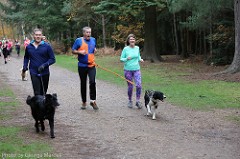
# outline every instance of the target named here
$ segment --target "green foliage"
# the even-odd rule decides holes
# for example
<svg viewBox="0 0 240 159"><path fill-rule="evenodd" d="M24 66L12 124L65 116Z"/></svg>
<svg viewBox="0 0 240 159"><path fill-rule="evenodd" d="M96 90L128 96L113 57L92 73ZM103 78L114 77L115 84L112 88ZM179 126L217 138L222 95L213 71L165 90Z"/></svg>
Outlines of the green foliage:
<svg viewBox="0 0 240 159"><path fill-rule="evenodd" d="M43 143L40 141L32 141L29 143L27 143L21 136L20 138L20 134L23 130L22 129L18 127L8 126L0 126L0 141L1 139L0 146L0 151L3 158L38 158L42 156L43 158L44 154L46 154L51 152L51 148L47 145ZM45 157L48 158L54 158L52 157Z"/></svg>
<svg viewBox="0 0 240 159"><path fill-rule="evenodd" d="M238 124L240 125L240 117L237 115L233 116L227 116L226 119L232 121L233 121Z"/></svg>
<svg viewBox="0 0 240 159"><path fill-rule="evenodd" d="M11 97L15 97L14 93L8 88L7 88L4 86L2 86L0 93L0 97L7 96Z"/></svg>
<svg viewBox="0 0 240 159"><path fill-rule="evenodd" d="M132 18L134 17L127 16L129 17L120 16L119 18L119 22L122 24L117 25L116 30L117 31L113 32L112 38L118 43L122 44L123 47L126 41L126 38L130 33L135 34L136 38L137 36L136 42L137 44L142 43L143 43L144 39L140 37L143 37L143 29L144 23L136 20ZM138 31L142 30L141 31L141 32Z"/></svg>
<svg viewBox="0 0 240 159"><path fill-rule="evenodd" d="M168 0L168 8L170 12L176 15L177 24L179 27L180 32L186 31L187 32L193 32L193 31L197 32L194 40L201 45L203 40L208 42L207 47L209 46L208 52L212 53L208 58L209 63L222 64L227 64L231 63L233 57L234 49L234 16L233 1L223 0L210 0L212 1L206 0L197 1L187 0ZM204 31L205 37L198 39L196 38L203 36L198 34L198 32L203 33ZM198 49L203 50L203 46L194 46ZM227 28L220 31L219 28ZM198 50L193 51L198 53ZM186 36L185 34L180 36Z"/></svg>
<svg viewBox="0 0 240 159"><path fill-rule="evenodd" d="M215 65L222 65L231 64L233 58L235 46L234 40L234 28L231 26L223 25L219 25L213 34L212 34L208 36L208 40L212 42L214 47L213 53L213 57L210 58L212 59L208 59L209 63L213 63Z"/></svg>
<svg viewBox="0 0 240 159"><path fill-rule="evenodd" d="M157 6L159 9L164 8L166 7L166 3L165 0L147 0L149 1L141 0L133 0L129 1L125 0L114 0L116 1L108 0L102 0L97 4L93 6L92 7L95 13L100 14L111 16L113 16L116 18L120 16L127 17L134 17L137 19L143 19L143 12L146 7L153 6Z"/></svg>
<svg viewBox="0 0 240 159"><path fill-rule="evenodd" d="M31 32L33 28L38 26L42 28L47 28L45 33L60 31L67 27L66 19L62 13L60 12L63 7L63 4L64 0L51 0L53 1L43 0L36 1L28 0L8 0L8 4L5 4L1 3L1 8L5 13L5 17L6 21L10 21L21 26L23 24L27 25L26 26L26 30L27 32Z"/></svg>
<svg viewBox="0 0 240 159"><path fill-rule="evenodd" d="M144 8L148 6L155 5L156 5L156 1L152 0L148 1L140 0L134 0L130 1L124 0L114 0L116 1L108 0L105 0L101 1L96 5L92 7L95 11L95 12L100 14L117 16L120 15L125 15L125 16L130 14L131 15L136 15L136 12L138 12ZM157 2L159 2L158 0Z"/></svg>
<svg viewBox="0 0 240 159"><path fill-rule="evenodd" d="M11 90L11 89L4 85L1 85L0 96L1 99L0 104L0 120L7 119L9 118L9 115L4 113L6 112L4 111L11 111L11 112L15 110L17 105L18 105L18 102L13 99L15 99L15 95L14 94Z"/></svg>
<svg viewBox="0 0 240 159"><path fill-rule="evenodd" d="M158 19L157 27L152 29L157 31L157 46L156 50L161 54L171 54L177 52L187 56L191 53L198 53L203 54L203 49L206 56L213 52L217 59L232 59L232 49L234 44L233 40L229 40L228 44L224 43L216 44L220 41L215 40L217 36L223 38L227 37L234 40L234 31L232 29L230 35L227 31L224 33L219 32L218 28L222 25L227 28L234 28L233 4L233 0L203 0L199 1L195 0L133 0L129 1L125 0L74 0L39 0L35 1L31 0L8 0L7 3L0 2L0 6L1 16L4 21L17 27L19 31L22 35L22 25L27 33L31 33L33 27L39 26L42 27L46 36L51 40L53 39L65 46L65 51L71 47L75 38L81 34L81 28L84 26L91 26L93 35L97 40L100 47L104 37L106 37L108 46L118 48L123 47L126 36L130 33L134 33L142 42L145 36L146 28L144 23L145 19L145 8L151 6L156 6ZM103 36L102 15L104 16L105 24L106 36ZM213 41L213 48L210 46ZM206 40L208 42L205 46ZM228 34L227 36L222 34Z"/></svg>
<svg viewBox="0 0 240 159"><path fill-rule="evenodd" d="M110 0L104 0L100 2L96 5L92 6L92 8L95 12L96 13L106 15L115 16L120 15L121 11L119 10L119 6L125 6L122 4L122 0L115 0L114 2Z"/></svg>
<svg viewBox="0 0 240 159"><path fill-rule="evenodd" d="M118 43L123 44L125 43L125 40L128 34L133 33L138 37L139 37L139 41L137 42L143 42L143 38L144 34L143 30L144 26L144 9L149 6L153 6L151 5L157 6L161 8L165 7L165 1L159 0L152 0L148 1L140 0L134 0L130 1L124 0L118 0L114 1L108 0L104 0L99 2L99 3L92 7L95 12L95 13L102 14L108 16L114 16L117 20L116 25L116 29L113 34L112 37L114 41Z"/></svg>
<svg viewBox="0 0 240 159"><path fill-rule="evenodd" d="M68 18L68 21L73 21L77 23L81 22L82 21L89 22L92 17L93 13L91 9L91 5L92 5L90 1L88 0L81 0L83 1L75 0L68 0L70 1L65 1L64 4L65 4L63 10L62 8L62 12L66 14Z"/></svg>
<svg viewBox="0 0 240 159"><path fill-rule="evenodd" d="M233 11L233 1L223 0L210 0L212 1L206 0L197 1L187 0L168 0L168 6L170 11L174 13L177 13L183 11L190 12L189 16L187 17L186 21L182 21L181 24L188 28L196 30L197 29L202 29L209 28L209 23L214 23L219 15L221 15L222 11L226 10L230 10Z"/></svg>

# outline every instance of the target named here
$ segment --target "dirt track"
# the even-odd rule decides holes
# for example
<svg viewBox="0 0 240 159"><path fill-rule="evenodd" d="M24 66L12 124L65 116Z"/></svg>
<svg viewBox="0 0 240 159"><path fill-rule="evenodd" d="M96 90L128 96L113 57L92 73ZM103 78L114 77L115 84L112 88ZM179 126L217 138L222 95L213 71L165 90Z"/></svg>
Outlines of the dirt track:
<svg viewBox="0 0 240 159"><path fill-rule="evenodd" d="M9 122L21 125L26 128L25 138L40 138L53 145L55 150L54 155L60 158L66 159L73 158L93 159L97 158L102 159L175 159L240 159L240 126L228 121L225 117L232 114L236 114L238 110L216 110L209 112L194 111L174 106L166 102L158 109L158 119L154 121L145 116L147 109L138 110L137 108L131 109L127 108L127 104L126 87L121 87L102 81L97 80L97 102L100 108L99 111L95 111L89 106L86 111L79 108L81 104L79 86L79 78L77 74L55 66L51 66L51 75L48 93L57 93L60 105L56 112L55 129L56 138L52 140L49 137L49 127L46 125L46 133L35 134L34 122L31 116L29 107L25 103L26 96L33 94L30 80L26 81L21 81L20 74L20 69L22 65L22 58L12 58L7 65L3 64L3 57L0 57L0 80L10 85L16 94L18 99L22 104L21 109L19 109L15 118Z"/></svg>

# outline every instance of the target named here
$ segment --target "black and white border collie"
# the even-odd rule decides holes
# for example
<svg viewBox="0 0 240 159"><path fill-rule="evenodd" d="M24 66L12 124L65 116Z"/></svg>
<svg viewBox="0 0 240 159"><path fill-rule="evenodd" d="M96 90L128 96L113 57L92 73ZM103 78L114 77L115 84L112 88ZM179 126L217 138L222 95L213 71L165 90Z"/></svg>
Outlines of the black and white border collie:
<svg viewBox="0 0 240 159"><path fill-rule="evenodd" d="M159 91L147 90L145 92L144 98L145 102L145 106L147 109L147 116L148 116L152 115L152 119L155 120L156 120L156 110L158 107L159 102L163 102L166 97L163 93Z"/></svg>

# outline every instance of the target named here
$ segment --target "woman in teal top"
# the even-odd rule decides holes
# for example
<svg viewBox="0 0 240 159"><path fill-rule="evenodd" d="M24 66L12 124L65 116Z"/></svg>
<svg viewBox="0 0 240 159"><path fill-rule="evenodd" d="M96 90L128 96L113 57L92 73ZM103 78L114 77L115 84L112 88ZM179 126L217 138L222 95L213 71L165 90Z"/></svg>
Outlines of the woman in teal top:
<svg viewBox="0 0 240 159"><path fill-rule="evenodd" d="M124 62L124 74L126 79L130 81L133 81L133 77L134 78L136 86L136 105L140 110L141 108L140 99L142 86L141 85L141 75L139 62L143 62L143 59L141 59L139 47L135 45L135 35L131 34L127 37L126 44L128 46L125 46L122 52L121 56L120 61ZM132 99L133 86L131 83L127 82L128 86L128 100L129 98L128 107L131 108L133 104Z"/></svg>

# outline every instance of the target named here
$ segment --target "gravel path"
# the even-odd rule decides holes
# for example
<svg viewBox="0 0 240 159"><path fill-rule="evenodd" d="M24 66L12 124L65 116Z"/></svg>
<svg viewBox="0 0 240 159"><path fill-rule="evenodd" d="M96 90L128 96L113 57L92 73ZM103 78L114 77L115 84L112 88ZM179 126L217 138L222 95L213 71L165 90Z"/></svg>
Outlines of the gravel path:
<svg viewBox="0 0 240 159"><path fill-rule="evenodd" d="M231 122L226 120L226 116L232 115L238 113L237 110L214 110L209 112L195 111L174 106L166 102L158 109L158 119L154 121L144 115L147 113L145 108L138 110L137 108L131 109L127 108L127 102L126 87L121 87L102 81L97 80L97 103L100 109L95 112L89 105L85 111L80 109L81 99L80 101L79 80L78 74L55 66L51 66L51 73L48 93L57 93L60 105L56 112L55 129L56 139L49 139L49 127L46 125L46 133L35 134L34 123L30 113L30 109L25 103L26 96L33 94L32 87L30 80L26 81L21 81L20 74L20 69L22 65L22 58L13 57L6 65L3 62L3 57L0 57L0 80L10 85L16 94L18 99L22 104L21 108L12 122L19 124L26 128L25 138L40 138L54 146L55 151L53 153L56 157L66 159L72 158L95 159L161 159L240 159L240 126Z"/></svg>

